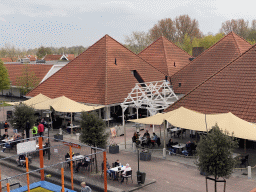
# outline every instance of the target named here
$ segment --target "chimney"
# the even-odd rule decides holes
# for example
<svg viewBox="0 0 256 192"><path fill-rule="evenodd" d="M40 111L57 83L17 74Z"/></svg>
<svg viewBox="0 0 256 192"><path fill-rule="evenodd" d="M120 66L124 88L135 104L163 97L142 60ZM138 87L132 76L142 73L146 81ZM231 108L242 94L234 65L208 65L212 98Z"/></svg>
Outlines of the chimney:
<svg viewBox="0 0 256 192"><path fill-rule="evenodd" d="M198 56L199 55L204 52L204 47L193 47L192 51L192 55L194 58Z"/></svg>

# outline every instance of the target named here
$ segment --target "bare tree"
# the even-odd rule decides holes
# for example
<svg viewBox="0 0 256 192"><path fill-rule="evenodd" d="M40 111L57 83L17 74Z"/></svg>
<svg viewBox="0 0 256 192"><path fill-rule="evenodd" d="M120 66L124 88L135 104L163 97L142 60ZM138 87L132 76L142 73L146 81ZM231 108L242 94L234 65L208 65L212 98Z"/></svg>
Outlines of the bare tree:
<svg viewBox="0 0 256 192"><path fill-rule="evenodd" d="M176 36L177 41L180 41L184 39L186 33L193 41L193 38L198 38L202 37L202 32L200 31L198 21L195 19L192 20L188 15L182 15L180 16L175 18L175 24L177 32Z"/></svg>
<svg viewBox="0 0 256 192"><path fill-rule="evenodd" d="M141 32L137 31L135 32L131 32L133 33L129 36L125 36L125 41L126 45L125 46L132 51L137 54L147 47L152 41L150 35L144 32Z"/></svg>
<svg viewBox="0 0 256 192"><path fill-rule="evenodd" d="M19 49L15 47L15 45L8 43L6 43L4 47L6 55L5 56L5 57L9 57L12 61L13 62L17 60L19 56L20 52L20 51Z"/></svg>
<svg viewBox="0 0 256 192"><path fill-rule="evenodd" d="M229 20L222 23L222 28L221 26L220 32L223 33L227 34L232 31L238 35L246 39L248 35L249 31L249 27L248 26L249 22L244 20L245 19L240 19L236 20L232 19L233 20Z"/></svg>
<svg viewBox="0 0 256 192"><path fill-rule="evenodd" d="M252 20L251 29L251 30L256 31L256 20Z"/></svg>
<svg viewBox="0 0 256 192"><path fill-rule="evenodd" d="M171 41L175 41L176 39L176 30L174 21L170 18L166 18L159 21L158 22L158 23L153 26L154 27L149 30L150 37L152 38L153 42L154 41L160 37L163 36L170 40Z"/></svg>

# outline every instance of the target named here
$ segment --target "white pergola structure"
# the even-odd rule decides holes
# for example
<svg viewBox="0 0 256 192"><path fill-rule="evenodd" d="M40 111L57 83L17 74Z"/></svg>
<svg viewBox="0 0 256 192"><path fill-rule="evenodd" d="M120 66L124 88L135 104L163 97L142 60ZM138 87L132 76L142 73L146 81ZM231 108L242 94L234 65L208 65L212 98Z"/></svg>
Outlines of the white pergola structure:
<svg viewBox="0 0 256 192"><path fill-rule="evenodd" d="M165 80L161 80L163 81L157 81L140 83L136 83L135 87L132 90L125 99L123 103L121 103L122 111L122 116L123 126L125 130L124 111L129 107L136 108L137 112L137 120L138 118L138 110L139 108L143 108L148 110L150 114L150 116L152 116L156 114L161 110L165 109L176 101L178 100L178 98L175 94L169 81Z"/></svg>

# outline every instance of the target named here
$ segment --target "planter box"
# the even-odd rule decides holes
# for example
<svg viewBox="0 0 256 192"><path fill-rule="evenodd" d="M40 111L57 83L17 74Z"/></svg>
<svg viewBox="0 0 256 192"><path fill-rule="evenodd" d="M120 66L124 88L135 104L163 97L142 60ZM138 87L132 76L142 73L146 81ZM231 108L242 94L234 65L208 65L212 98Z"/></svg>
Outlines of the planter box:
<svg viewBox="0 0 256 192"><path fill-rule="evenodd" d="M116 146L109 146L109 153L114 154L119 153L119 146L118 145Z"/></svg>
<svg viewBox="0 0 256 192"><path fill-rule="evenodd" d="M63 140L63 135L54 135L54 139L55 141L62 140Z"/></svg>
<svg viewBox="0 0 256 192"><path fill-rule="evenodd" d="M141 152L140 155L140 160L145 161L150 161L151 159L151 153L147 152L148 153Z"/></svg>

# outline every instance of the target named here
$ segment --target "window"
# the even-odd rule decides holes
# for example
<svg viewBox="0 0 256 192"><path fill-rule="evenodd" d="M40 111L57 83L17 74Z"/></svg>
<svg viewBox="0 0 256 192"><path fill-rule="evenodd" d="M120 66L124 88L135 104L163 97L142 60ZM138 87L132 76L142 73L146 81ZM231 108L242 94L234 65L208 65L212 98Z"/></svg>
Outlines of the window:
<svg viewBox="0 0 256 192"><path fill-rule="evenodd" d="M181 87L181 83L177 84L180 86L178 87Z"/></svg>

